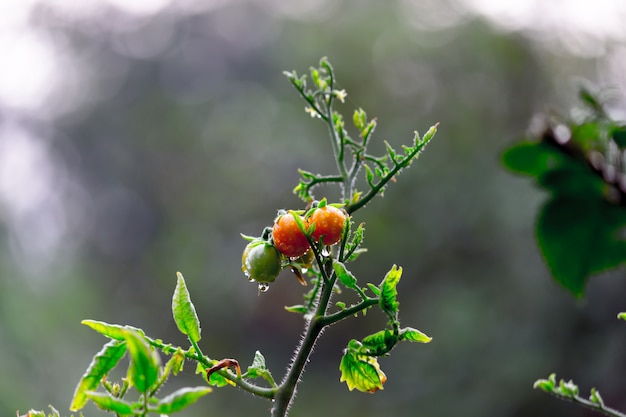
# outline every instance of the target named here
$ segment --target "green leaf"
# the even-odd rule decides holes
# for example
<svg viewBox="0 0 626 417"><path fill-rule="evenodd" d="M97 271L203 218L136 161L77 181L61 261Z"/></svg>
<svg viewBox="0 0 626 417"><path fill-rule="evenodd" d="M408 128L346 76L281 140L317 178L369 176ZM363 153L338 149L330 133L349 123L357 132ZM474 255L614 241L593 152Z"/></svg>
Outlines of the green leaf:
<svg viewBox="0 0 626 417"><path fill-rule="evenodd" d="M90 399L100 408L107 411L115 413L119 415L131 415L135 414L133 408L132 404L120 399L113 397L106 393L102 393L98 392L89 391L84 394Z"/></svg>
<svg viewBox="0 0 626 417"><path fill-rule="evenodd" d="M357 285L357 280L352 273L351 273L346 269L344 264L338 261L333 260L333 268L338 278L342 284L348 288L352 288L353 289L357 288L356 283Z"/></svg>
<svg viewBox="0 0 626 417"><path fill-rule="evenodd" d="M245 377L250 378L256 378L267 374L266 364L265 363L265 359L261 352L257 350L254 357L252 364L248 368L245 374Z"/></svg>
<svg viewBox="0 0 626 417"><path fill-rule="evenodd" d="M201 331L198 317L194 306L190 299L190 295L187 289L183 276L180 272L177 272L177 283L172 301L172 306L173 316L179 330L189 338L192 342L197 343L201 337Z"/></svg>
<svg viewBox="0 0 626 417"><path fill-rule="evenodd" d="M357 354L348 349L343 356L340 365L341 376L340 381L346 383L350 391L356 388L358 391L373 393L379 390L383 389L383 385L386 380L386 376L382 371L377 361L374 357Z"/></svg>
<svg viewBox="0 0 626 417"><path fill-rule="evenodd" d="M101 321L91 320L84 320L80 323L86 325L101 334L112 339L119 340L125 340L125 332L128 330L133 330L140 334L140 335L145 336L145 334L142 329L140 329L130 326L124 326L113 324L109 324Z"/></svg>
<svg viewBox="0 0 626 417"><path fill-rule="evenodd" d="M212 372L207 380L206 373L207 375L206 368L202 364L198 363L196 369L196 374L202 374L203 378L206 382L212 386L218 387L222 387L228 385L235 385L233 382L225 378L218 372Z"/></svg>
<svg viewBox="0 0 626 417"><path fill-rule="evenodd" d="M307 226L304 221L303 217L296 211L292 210L289 210L289 213L292 215L295 222L298 227L303 234L309 234L313 232L314 228L311 230L307 230ZM313 226L315 225L314 223Z"/></svg>
<svg viewBox="0 0 626 417"><path fill-rule="evenodd" d="M128 350L131 357L131 362L128 371L128 375L131 382L140 393L145 393L154 385L158 378L160 362L159 356L151 349L143 337L133 330L126 331L126 341Z"/></svg>
<svg viewBox="0 0 626 417"><path fill-rule="evenodd" d="M265 359L260 351L256 351L252 364L248 368L246 372L243 377L246 378L257 378L262 377L272 385L275 386L275 383L271 374L266 367Z"/></svg>
<svg viewBox="0 0 626 417"><path fill-rule="evenodd" d="M598 144L603 143L608 135L606 123L595 120L589 122L571 126L571 140L575 142L583 151L588 152L598 146Z"/></svg>
<svg viewBox="0 0 626 417"><path fill-rule="evenodd" d="M251 367L253 368L260 369L264 369L266 368L266 364L265 359L261 352L257 350L254 357Z"/></svg>
<svg viewBox="0 0 626 417"><path fill-rule="evenodd" d="M597 97L587 89L583 87L580 89L579 94L580 99L586 104L593 110L601 114L603 111L602 105Z"/></svg>
<svg viewBox="0 0 626 417"><path fill-rule="evenodd" d="M367 117L365 111L361 108L354 110L353 117L353 122L355 127L361 132L362 132L367 122Z"/></svg>
<svg viewBox="0 0 626 417"><path fill-rule="evenodd" d="M540 379L536 381L533 385L533 388L538 389L540 389L546 392L551 393L555 390L556 384L556 376L554 373L550 375L548 379Z"/></svg>
<svg viewBox="0 0 626 417"><path fill-rule="evenodd" d="M357 257L359 255L356 252L363 240L364 234L364 225L362 222L357 228L352 235L352 239L346 244L344 259L352 260L351 257L356 254Z"/></svg>
<svg viewBox="0 0 626 417"><path fill-rule="evenodd" d="M432 338L418 330L410 327L407 327L400 330L399 337L401 341L405 341L423 343L427 343L431 342Z"/></svg>
<svg viewBox="0 0 626 417"><path fill-rule="evenodd" d="M596 404L602 408L604 407L604 403L602 398L599 392L594 388L592 388L591 391L589 400L590 399L592 403Z"/></svg>
<svg viewBox="0 0 626 417"><path fill-rule="evenodd" d="M386 148L388 154L391 160L391 161L396 162L396 152L390 144L386 141L384 141Z"/></svg>
<svg viewBox="0 0 626 417"><path fill-rule="evenodd" d="M367 285L370 290L376 296L380 296L380 292L381 292L380 288L375 285L371 283L368 283Z"/></svg>
<svg viewBox="0 0 626 417"><path fill-rule="evenodd" d="M301 305L295 305L293 306L286 306L284 307L286 311L294 313L297 313L304 314L308 312L308 310L305 306Z"/></svg>
<svg viewBox="0 0 626 417"><path fill-rule="evenodd" d="M561 379L559 382L559 386L558 386L557 390L561 395L572 398L578 396L579 390L578 385L574 384L572 380L568 381L567 382Z"/></svg>
<svg viewBox="0 0 626 417"><path fill-rule="evenodd" d="M427 132L425 133L424 137L420 139L417 130L415 133L415 140L417 146L418 144L422 150L424 146L430 142L435 135L439 124L438 121L435 125L431 126Z"/></svg>
<svg viewBox="0 0 626 417"><path fill-rule="evenodd" d="M503 163L507 168L516 173L533 176L537 176L541 175L547 171L562 165L568 157L559 151L555 147L542 142L536 142L524 141L514 145L504 152L502 156Z"/></svg>
<svg viewBox="0 0 626 417"><path fill-rule="evenodd" d="M186 358L185 357L183 350L179 347L167 363L165 367L165 372L167 376L171 371L175 376L183 370L184 363Z"/></svg>
<svg viewBox="0 0 626 417"><path fill-rule="evenodd" d="M178 390L162 399L157 403L156 412L163 414L170 414L181 411L188 406L196 402L200 398L213 391L211 387L186 387Z"/></svg>
<svg viewBox="0 0 626 417"><path fill-rule="evenodd" d="M379 303L382 310L391 315L397 315L399 304L397 300L397 292L396 287L402 275L402 267L398 267L394 264L391 269L384 278L380 286L380 299Z"/></svg>
<svg viewBox="0 0 626 417"><path fill-rule="evenodd" d="M618 319L626 320L626 312L620 312L617 317L618 317Z"/></svg>
<svg viewBox="0 0 626 417"><path fill-rule="evenodd" d="M612 131L611 136L612 138L620 149L622 149L626 148L626 126L616 126Z"/></svg>
<svg viewBox="0 0 626 417"><path fill-rule="evenodd" d="M386 329L364 337L361 342L366 351L368 355L376 356L380 356L387 353L394 347L398 340L398 338L390 329Z"/></svg>
<svg viewBox="0 0 626 417"><path fill-rule="evenodd" d="M537 179L539 185L556 195L569 195L574 196L595 194L601 196L605 194L606 185L600 176L595 175L586 165L584 165L571 159L557 169L553 169L542 174Z"/></svg>
<svg viewBox="0 0 626 417"><path fill-rule="evenodd" d="M537 226L537 239L542 254L555 280L578 297L583 295L585 285L590 275L615 267L626 260L626 241L617 238L617 234L626 224L626 211L598 198L562 196L551 200L540 210Z"/></svg>
<svg viewBox="0 0 626 417"><path fill-rule="evenodd" d="M88 398L85 393L96 389L103 377L107 375L117 364L124 355L126 351L126 341L111 340L94 356L88 368L76 387L70 407L70 411L77 411L83 408L87 402Z"/></svg>
<svg viewBox="0 0 626 417"><path fill-rule="evenodd" d="M374 187L374 182L373 184L374 176L374 175L370 167L366 164L364 164L366 179L368 183L371 187Z"/></svg>

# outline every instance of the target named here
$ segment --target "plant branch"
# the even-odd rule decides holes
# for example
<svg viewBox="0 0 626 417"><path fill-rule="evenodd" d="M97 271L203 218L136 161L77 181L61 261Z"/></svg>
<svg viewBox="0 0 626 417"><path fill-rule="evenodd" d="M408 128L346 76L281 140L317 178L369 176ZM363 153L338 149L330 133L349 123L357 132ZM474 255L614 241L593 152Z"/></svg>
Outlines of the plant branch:
<svg viewBox="0 0 626 417"><path fill-rule="evenodd" d="M338 322L346 318L354 315L374 305L378 304L379 300L378 298L367 298L360 302L350 307L332 314L326 316L320 319L323 326L329 326Z"/></svg>
<svg viewBox="0 0 626 417"><path fill-rule="evenodd" d="M591 401L581 397L577 395L575 396L564 395L556 392L550 393L561 399L569 401L578 404L595 411L601 413L610 417L626 417L626 414L623 413L615 409L606 406L602 403L595 403Z"/></svg>
<svg viewBox="0 0 626 417"><path fill-rule="evenodd" d="M271 388L261 387L251 383L246 380L239 377L235 374L227 369L216 371L217 373L240 388L248 392L263 398L272 399L274 396L277 389L276 387ZM188 350L184 352L185 357L188 359L194 360L201 364L207 369L212 367L215 362L203 354L198 344L190 339L193 351ZM148 343L164 352L166 354L173 354L179 350L169 344L164 344L159 340L152 339L146 336Z"/></svg>
<svg viewBox="0 0 626 417"><path fill-rule="evenodd" d="M310 355L317 340L325 326L323 321L332 293L336 276L330 263L323 264L321 259L317 258L317 262L324 278L323 279L322 289L315 313L311 319L307 322L306 329L301 343L296 351L294 359L283 380L275 394L274 399L274 405L271 411L273 417L282 417L286 416L290 405L294 397L298 382Z"/></svg>

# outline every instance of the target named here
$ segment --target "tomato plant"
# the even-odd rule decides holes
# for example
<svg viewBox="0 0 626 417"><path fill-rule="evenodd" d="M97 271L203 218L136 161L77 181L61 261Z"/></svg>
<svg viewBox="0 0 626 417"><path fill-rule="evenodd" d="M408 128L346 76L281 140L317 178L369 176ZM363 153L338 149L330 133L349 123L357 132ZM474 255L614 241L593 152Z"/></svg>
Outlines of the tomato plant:
<svg viewBox="0 0 626 417"><path fill-rule="evenodd" d="M290 267L302 284L311 284L302 304L285 307L288 312L303 314L304 336L296 346L291 363L279 384L275 382L262 354L256 351L249 367L244 371L235 358L217 359L204 354L200 345L201 335L200 322L182 274L178 273L171 308L176 325L189 341L189 346L176 346L148 336L142 329L85 319L83 323L110 339L96 355L76 387L70 410L79 412L90 400L101 408L117 415L145 416L151 413L163 415L178 412L213 390L209 387L235 386L271 403L271 416L284 417L292 405L296 389L317 340L327 327L377 307L386 319L385 327L361 338L348 340L339 365L340 379L349 389L372 393L382 389L387 377L377 360L387 355L400 342L428 343L432 339L417 329L400 326L397 286L402 275L402 268L395 265L376 283L358 281L347 266L363 252L364 228L362 224L354 228L353 214L384 191L388 183L413 162L436 133L436 125L430 128L422 139L416 131L412 143L398 153L388 143L385 156L373 156L366 149L377 123L361 109L356 110L352 118L357 138L352 138L345 127L343 116L333 108L335 101L344 101L347 92L336 88L333 69L324 57L319 67L311 69L312 90L307 84L306 77L286 72L287 77L307 103L306 111L326 123L330 132L332 150L339 169L339 175L317 175L300 169L301 180L293 191L303 201L304 211L282 212L260 237L245 237L248 241L242 255L242 270L248 278L259 283L259 292L265 291L284 267ZM160 399L156 395L168 378L181 372L184 362L195 361L197 374L202 376L204 386L182 388ZM315 204L313 194L315 187L324 183L341 185L340 203L331 205L324 199ZM109 381L108 375L127 353L131 356L127 376L120 384ZM360 191L355 188L358 173L364 173L368 190ZM331 301L332 296L342 294L341 289L352 292L355 297ZM131 389L138 391L131 399L124 398ZM44 413L32 411L29 415L38 416ZM161 356L170 357L163 365ZM312 207L304 216L299 214Z"/></svg>

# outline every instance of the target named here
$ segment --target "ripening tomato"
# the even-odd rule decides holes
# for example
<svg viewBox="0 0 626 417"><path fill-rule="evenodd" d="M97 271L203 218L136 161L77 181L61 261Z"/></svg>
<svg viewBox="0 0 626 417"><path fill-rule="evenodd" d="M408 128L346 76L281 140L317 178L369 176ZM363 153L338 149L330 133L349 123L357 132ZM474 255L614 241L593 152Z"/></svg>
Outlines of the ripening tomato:
<svg viewBox="0 0 626 417"><path fill-rule="evenodd" d="M312 238L316 241L319 241L323 236L323 243L327 245L332 245L338 242L341 238L347 217L344 211L336 207L327 205L321 208L316 209L311 215L308 220L308 225L315 224L315 229L312 234Z"/></svg>
<svg viewBox="0 0 626 417"><path fill-rule="evenodd" d="M278 216L273 227L272 233L274 244L278 250L284 255L290 258L296 258L301 256L306 253L310 246L307 239L298 226L292 213L287 213Z"/></svg>
<svg viewBox="0 0 626 417"><path fill-rule="evenodd" d="M262 283L269 283L274 281L278 275L281 269L281 260L280 255L276 248L268 242L256 240L249 243L244 250L242 256L242 270L249 279Z"/></svg>

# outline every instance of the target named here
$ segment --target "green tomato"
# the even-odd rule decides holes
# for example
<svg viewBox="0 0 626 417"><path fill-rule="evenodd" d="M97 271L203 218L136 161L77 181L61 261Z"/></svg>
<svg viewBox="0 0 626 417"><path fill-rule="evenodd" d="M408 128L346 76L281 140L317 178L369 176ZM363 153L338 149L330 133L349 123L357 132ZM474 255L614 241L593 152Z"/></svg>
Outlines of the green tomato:
<svg viewBox="0 0 626 417"><path fill-rule="evenodd" d="M267 242L259 241L252 241L245 247L242 257L242 270L249 279L262 283L270 283L274 281L278 275L281 269L281 260L279 252L274 246Z"/></svg>

